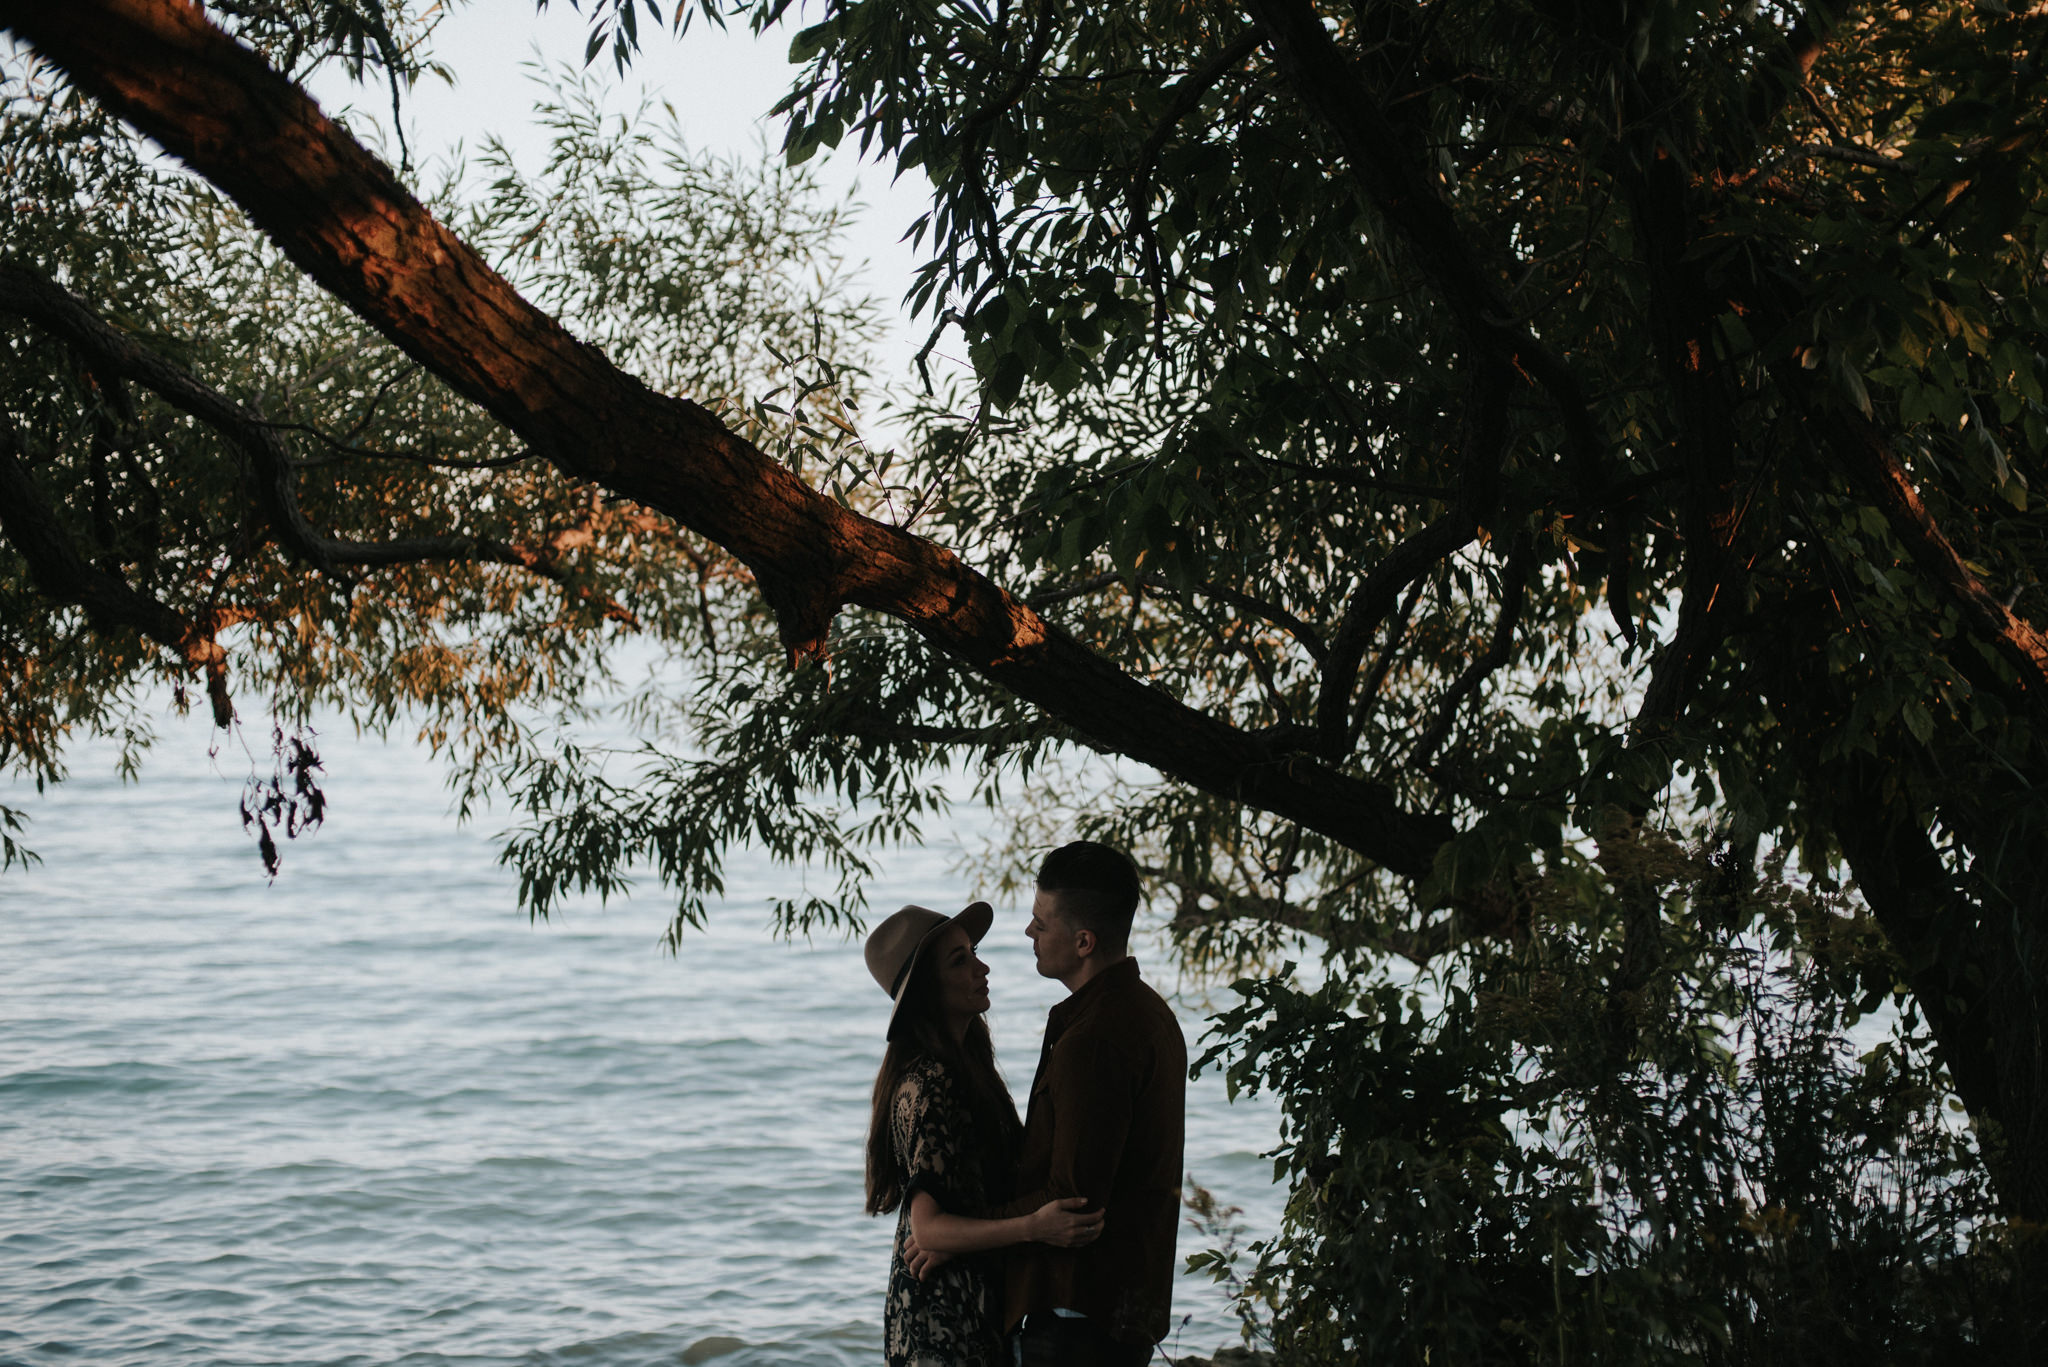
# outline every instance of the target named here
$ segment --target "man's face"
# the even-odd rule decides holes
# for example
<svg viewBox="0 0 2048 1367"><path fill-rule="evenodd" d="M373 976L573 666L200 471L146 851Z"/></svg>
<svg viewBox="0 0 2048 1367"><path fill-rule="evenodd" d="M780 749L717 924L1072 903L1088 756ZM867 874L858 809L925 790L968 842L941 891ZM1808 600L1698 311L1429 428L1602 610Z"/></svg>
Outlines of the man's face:
<svg viewBox="0 0 2048 1367"><path fill-rule="evenodd" d="M1048 978L1065 980L1080 968L1082 962L1077 932L1062 911L1059 893L1040 889L1035 893L1031 917L1026 932L1033 945L1037 973Z"/></svg>

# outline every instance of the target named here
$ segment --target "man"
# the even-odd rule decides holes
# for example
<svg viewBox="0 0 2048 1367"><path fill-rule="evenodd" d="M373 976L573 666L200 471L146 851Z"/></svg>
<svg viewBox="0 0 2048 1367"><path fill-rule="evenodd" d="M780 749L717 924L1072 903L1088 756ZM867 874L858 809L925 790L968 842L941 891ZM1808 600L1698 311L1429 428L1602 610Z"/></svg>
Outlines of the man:
<svg viewBox="0 0 2048 1367"><path fill-rule="evenodd" d="M1029 1101L1018 1175L1019 1194L1003 1213L1025 1213L1054 1198L1081 1196L1106 1214L1100 1239L1074 1250L1027 1243L1010 1249L1005 1276L1006 1324L1020 1325L1025 1367L1119 1367L1144 1363L1168 1329L1181 1191L1187 1050L1176 1018L1161 997L1141 980L1127 943L1141 892L1137 870L1125 853L1105 845L1076 841L1050 852L1040 866L1029 928L1039 974L1059 980L1071 994L1050 1012Z"/></svg>

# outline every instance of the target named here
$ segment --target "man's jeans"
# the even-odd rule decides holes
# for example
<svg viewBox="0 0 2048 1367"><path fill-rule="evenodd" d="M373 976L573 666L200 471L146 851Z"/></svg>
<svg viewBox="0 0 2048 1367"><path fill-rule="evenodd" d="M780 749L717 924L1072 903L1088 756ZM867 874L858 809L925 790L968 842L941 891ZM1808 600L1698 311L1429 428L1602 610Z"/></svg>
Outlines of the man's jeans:
<svg viewBox="0 0 2048 1367"><path fill-rule="evenodd" d="M1027 1316L1020 1333L1022 1367L1142 1367L1153 1358L1152 1345L1132 1345L1112 1339L1094 1320L1076 1317L1068 1318L1040 1312Z"/></svg>

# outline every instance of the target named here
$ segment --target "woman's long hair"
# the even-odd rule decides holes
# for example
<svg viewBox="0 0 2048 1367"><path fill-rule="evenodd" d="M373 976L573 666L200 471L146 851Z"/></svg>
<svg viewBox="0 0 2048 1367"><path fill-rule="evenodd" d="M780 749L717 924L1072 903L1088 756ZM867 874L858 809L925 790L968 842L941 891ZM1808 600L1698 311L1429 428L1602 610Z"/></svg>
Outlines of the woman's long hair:
<svg viewBox="0 0 2048 1367"><path fill-rule="evenodd" d="M990 1033L982 1015L972 1017L962 1038L956 1042L939 1012L936 955L921 954L897 1017L896 1038L889 1043L874 1085L866 1160L866 1211L872 1214L893 1212L902 1201L906 1178L894 1151L891 1117L896 1091L910 1069L921 1060L933 1059L947 1069L959 1086L974 1130L970 1139L981 1151L992 1177L1005 1178L1014 1161L1022 1130L1013 1101L995 1061Z"/></svg>

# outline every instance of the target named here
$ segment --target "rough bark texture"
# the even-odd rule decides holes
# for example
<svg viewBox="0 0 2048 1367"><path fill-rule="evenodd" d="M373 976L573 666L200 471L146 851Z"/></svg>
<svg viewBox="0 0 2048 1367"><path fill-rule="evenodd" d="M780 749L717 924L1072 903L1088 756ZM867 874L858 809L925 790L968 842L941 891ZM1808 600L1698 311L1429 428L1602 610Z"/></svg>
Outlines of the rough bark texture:
<svg viewBox="0 0 2048 1367"><path fill-rule="evenodd" d="M2008 902L1993 888L1971 897L1943 865L1924 827L1899 803L1882 801L1882 775L1874 761L1864 761L1857 779L1839 795L1841 842L1859 888L1905 963L1911 987L1941 1046L1942 1057L1973 1116L1994 1121L1985 1148L2003 1199L2013 1212L2035 1221L2048 1220L2048 1042L2043 1039L2048 1006L2039 985L2048 980L2047 889L2037 877L2008 879L2019 899ZM2039 830L2020 833L2037 843L2028 873L2048 873ZM2037 1254L2031 1270L2036 1277L2048 1272L2048 1255Z"/></svg>
<svg viewBox="0 0 2048 1367"><path fill-rule="evenodd" d="M1447 818L1403 811L1386 788L1285 753L1132 677L1062 633L940 546L854 513L813 491L693 402L658 395L533 306L413 198L384 165L324 116L306 95L182 0L4 0L0 21L94 96L220 188L301 268L426 367L490 412L557 467L663 512L729 550L752 570L794 657L819 656L836 609L850 603L897 617L938 648L1097 743L1208 791L1299 822L1408 877L1422 877L1453 830Z"/></svg>

